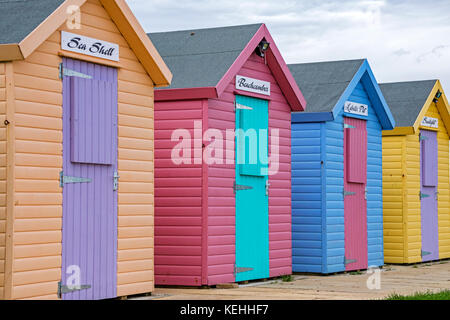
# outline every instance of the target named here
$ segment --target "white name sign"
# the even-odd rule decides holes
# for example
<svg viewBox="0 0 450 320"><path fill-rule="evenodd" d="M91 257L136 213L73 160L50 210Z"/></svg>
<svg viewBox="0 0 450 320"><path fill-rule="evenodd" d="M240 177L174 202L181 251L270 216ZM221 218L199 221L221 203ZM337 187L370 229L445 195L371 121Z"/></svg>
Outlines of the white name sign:
<svg viewBox="0 0 450 320"><path fill-rule="evenodd" d="M268 82L260 80L242 76L237 75L236 78L236 89L260 94L270 96L270 82Z"/></svg>
<svg viewBox="0 0 450 320"><path fill-rule="evenodd" d="M422 121L421 124L422 126L434 128L439 128L439 120L435 118L425 116Z"/></svg>
<svg viewBox="0 0 450 320"><path fill-rule="evenodd" d="M359 115L364 116L368 116L369 106L364 104L347 101L344 105L344 112Z"/></svg>
<svg viewBox="0 0 450 320"><path fill-rule="evenodd" d="M83 54L91 56L105 59L115 61L119 61L119 45L112 43L79 35L70 33L69 32L61 31L61 48L64 50Z"/></svg>

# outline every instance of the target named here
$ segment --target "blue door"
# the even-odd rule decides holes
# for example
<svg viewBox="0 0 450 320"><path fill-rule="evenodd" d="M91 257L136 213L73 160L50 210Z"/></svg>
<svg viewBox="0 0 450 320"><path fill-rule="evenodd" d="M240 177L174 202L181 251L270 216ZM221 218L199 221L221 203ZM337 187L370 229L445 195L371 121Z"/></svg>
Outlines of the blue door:
<svg viewBox="0 0 450 320"><path fill-rule="evenodd" d="M269 189L268 170L268 101L244 96L236 96L236 181L234 186L236 197L236 263L235 267L236 281L242 281L269 278L269 235L268 194Z"/></svg>

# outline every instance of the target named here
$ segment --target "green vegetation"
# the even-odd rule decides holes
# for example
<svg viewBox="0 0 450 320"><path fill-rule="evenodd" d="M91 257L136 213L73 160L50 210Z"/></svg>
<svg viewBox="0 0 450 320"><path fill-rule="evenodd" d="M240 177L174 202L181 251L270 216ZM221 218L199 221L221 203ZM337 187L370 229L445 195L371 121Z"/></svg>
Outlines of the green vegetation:
<svg viewBox="0 0 450 320"><path fill-rule="evenodd" d="M438 293L434 293L429 291L425 293L416 293L412 295L406 295L406 296L395 294L390 295L386 300L450 300L450 290L445 290Z"/></svg>
<svg viewBox="0 0 450 320"><path fill-rule="evenodd" d="M286 275L282 276L282 281L285 282L292 282L293 280L293 279L292 275Z"/></svg>
<svg viewBox="0 0 450 320"><path fill-rule="evenodd" d="M352 275L361 275L364 273L362 272L358 270L359 271L353 271L348 274Z"/></svg>

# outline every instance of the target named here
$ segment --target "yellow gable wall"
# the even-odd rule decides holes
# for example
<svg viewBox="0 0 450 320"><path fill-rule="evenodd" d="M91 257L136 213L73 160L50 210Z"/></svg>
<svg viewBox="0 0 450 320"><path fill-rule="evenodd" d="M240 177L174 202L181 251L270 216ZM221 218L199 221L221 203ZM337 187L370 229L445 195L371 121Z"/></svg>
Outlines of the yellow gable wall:
<svg viewBox="0 0 450 320"><path fill-rule="evenodd" d="M421 252L422 245L421 228L420 173L420 128L415 135L383 136L383 188L384 230L385 263L413 263L422 261ZM438 206L439 228L439 250L441 259L450 258L450 190L449 167L449 135L436 105L432 103L426 112L426 116L439 119L438 140L438 187L439 191ZM441 98L438 103L444 103ZM431 130L424 127L423 129Z"/></svg>
<svg viewBox="0 0 450 320"><path fill-rule="evenodd" d="M405 209L405 218L407 221L407 246L405 263L409 263L422 262L421 253L422 246L421 229L420 184L420 142L419 140L420 130L414 135L407 136L407 142L406 161L406 165L409 171L407 174L406 192L409 196L408 206ZM437 136L438 140L438 193L439 191L438 204L439 234L439 243L440 259L449 257L450 235L450 199L449 162L449 136L446 128L435 104L432 102L427 111L426 116L439 119L439 127ZM434 130L424 126L423 129L430 130Z"/></svg>
<svg viewBox="0 0 450 320"><path fill-rule="evenodd" d="M65 24L24 61L13 62L15 87L15 146L16 150L14 176L14 208L13 241L12 278L6 279L12 299L57 299L57 283L61 280L62 190L59 186L59 173L62 169L62 82L59 78L58 67L62 59L58 54L60 50L60 31L63 30L120 44L120 68L118 74L119 127L118 156L119 175L118 214L118 296L149 292L153 290L153 89L151 80L98 0L90 0L81 7L82 28L78 30L69 30ZM3 213L0 209L0 232L2 228Z"/></svg>

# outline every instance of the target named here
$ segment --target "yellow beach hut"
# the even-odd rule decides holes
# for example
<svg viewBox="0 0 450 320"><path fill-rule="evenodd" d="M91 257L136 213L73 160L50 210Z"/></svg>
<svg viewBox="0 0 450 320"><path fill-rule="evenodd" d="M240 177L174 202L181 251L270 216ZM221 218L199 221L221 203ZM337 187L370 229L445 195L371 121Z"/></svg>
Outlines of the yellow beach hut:
<svg viewBox="0 0 450 320"><path fill-rule="evenodd" d="M449 157L450 107L439 80L423 81L381 84L380 86L395 118L397 125L396 129L383 132L383 187L384 233L385 263L408 264L450 258L450 224Z"/></svg>

